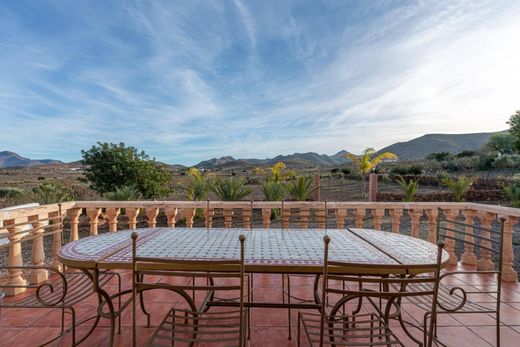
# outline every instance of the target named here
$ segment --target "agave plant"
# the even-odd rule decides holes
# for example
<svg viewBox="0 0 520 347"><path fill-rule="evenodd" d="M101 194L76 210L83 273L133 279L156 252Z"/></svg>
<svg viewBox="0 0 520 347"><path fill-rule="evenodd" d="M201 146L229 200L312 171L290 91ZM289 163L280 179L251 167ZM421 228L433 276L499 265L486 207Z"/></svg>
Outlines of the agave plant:
<svg viewBox="0 0 520 347"><path fill-rule="evenodd" d="M467 192L471 186L473 182L471 178L464 176L459 176L457 179L449 177L442 180L443 184L445 184L453 195L453 200L457 202L465 201L465 196Z"/></svg>
<svg viewBox="0 0 520 347"><path fill-rule="evenodd" d="M405 197L404 201L409 202L413 202L418 186L418 183L420 178L414 179L416 180L410 179L407 183L406 181L401 175L397 175L397 182L401 187L404 191Z"/></svg>
<svg viewBox="0 0 520 347"><path fill-rule="evenodd" d="M310 175L301 175L303 176L298 176L293 180L289 182L287 189L293 198L299 201L304 201L308 199L313 192L312 186L313 180Z"/></svg>
<svg viewBox="0 0 520 347"><path fill-rule="evenodd" d="M57 184L46 183L34 188L29 194L29 198L33 201L38 203L42 205L63 202L72 200L73 198L69 191Z"/></svg>
<svg viewBox="0 0 520 347"><path fill-rule="evenodd" d="M218 178L214 180L211 190L217 195L220 200L225 201L237 201L242 199L251 193L251 189L245 186L246 182L244 179L240 178L232 177L226 178Z"/></svg>
<svg viewBox="0 0 520 347"><path fill-rule="evenodd" d="M372 148L366 148L362 153L360 157L350 153L346 153L345 156L346 158L351 160L358 170L362 177L362 193L365 197L366 187L366 182L365 175L374 170L383 160L388 159L397 159L397 155L390 152L386 152L376 155L376 151Z"/></svg>
<svg viewBox="0 0 520 347"><path fill-rule="evenodd" d="M520 182L516 182L504 187L504 191L506 195L506 197L510 200L512 207L519 208L520 208Z"/></svg>
<svg viewBox="0 0 520 347"><path fill-rule="evenodd" d="M190 168L187 174L189 179L189 183L185 187L186 194L186 198L191 201L200 201L205 199L207 195L211 188L211 182L206 176L202 174L200 170L196 168Z"/></svg>
<svg viewBox="0 0 520 347"><path fill-rule="evenodd" d="M133 201L141 199L142 195L140 191L134 186L130 185L131 186L126 186L116 187L116 191L107 193L103 196L108 200L113 201Z"/></svg>

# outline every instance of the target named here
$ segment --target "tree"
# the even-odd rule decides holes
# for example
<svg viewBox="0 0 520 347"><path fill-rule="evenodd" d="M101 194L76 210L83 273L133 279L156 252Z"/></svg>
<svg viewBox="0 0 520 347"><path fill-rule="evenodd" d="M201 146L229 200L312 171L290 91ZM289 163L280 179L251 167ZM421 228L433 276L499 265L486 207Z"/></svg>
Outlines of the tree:
<svg viewBox="0 0 520 347"><path fill-rule="evenodd" d="M507 154L513 154L515 151L515 143L516 139L515 136L509 133L498 133L492 135L489 139L486 145L490 149L498 153L499 156Z"/></svg>
<svg viewBox="0 0 520 347"><path fill-rule="evenodd" d="M149 157L144 151L138 151L135 147L127 146L123 143L116 144L110 143L101 143L99 142L88 150L82 150L82 163L85 169L85 175L90 183L90 187L101 194L111 192L115 192L118 187L129 186L133 186L147 199L153 199L161 197L169 193L168 184L171 180L171 175L165 167Z"/></svg>
<svg viewBox="0 0 520 347"><path fill-rule="evenodd" d="M188 169L187 173L189 181L188 185L185 188L186 194L186 198L191 201L200 201L205 199L207 195L211 188L211 181L198 169L194 167Z"/></svg>
<svg viewBox="0 0 520 347"><path fill-rule="evenodd" d="M515 137L514 145L518 152L519 150L520 152L520 110L517 110L515 114L512 115L507 123L510 126L509 133Z"/></svg>
<svg viewBox="0 0 520 347"><path fill-rule="evenodd" d="M50 183L45 183L40 185L37 187L33 188L29 196L31 200L38 203L42 205L57 203L73 200L73 197L67 189L58 184Z"/></svg>
<svg viewBox="0 0 520 347"><path fill-rule="evenodd" d="M467 193L474 181L470 178L465 176L460 176L456 179L449 177L442 180L443 184L445 184L453 195L453 200L456 202L461 202L465 200L466 193Z"/></svg>
<svg viewBox="0 0 520 347"><path fill-rule="evenodd" d="M312 187L313 181L312 176L308 175L302 175L298 176L289 183L287 190L295 200L300 201L305 201L310 198L314 190Z"/></svg>
<svg viewBox="0 0 520 347"><path fill-rule="evenodd" d="M251 189L246 186L246 182L243 178L229 177L225 178L216 178L212 186L213 192L217 195L220 200L225 201L238 201L242 199L251 193Z"/></svg>
<svg viewBox="0 0 520 347"><path fill-rule="evenodd" d="M350 153L346 153L345 156L346 158L351 160L361 174L363 183L362 190L363 196L365 196L366 186L365 188L366 182L365 175L374 170L383 160L388 159L397 159L397 157L394 153L386 152L380 154L376 154L376 151L372 148L367 148L363 151L361 156L357 156Z"/></svg>
<svg viewBox="0 0 520 347"><path fill-rule="evenodd" d="M397 175L397 182L401 187L402 188L405 195L404 201L407 202L413 202L418 186L419 181L421 177L419 177L415 180L411 179L407 182L400 174L398 177Z"/></svg>

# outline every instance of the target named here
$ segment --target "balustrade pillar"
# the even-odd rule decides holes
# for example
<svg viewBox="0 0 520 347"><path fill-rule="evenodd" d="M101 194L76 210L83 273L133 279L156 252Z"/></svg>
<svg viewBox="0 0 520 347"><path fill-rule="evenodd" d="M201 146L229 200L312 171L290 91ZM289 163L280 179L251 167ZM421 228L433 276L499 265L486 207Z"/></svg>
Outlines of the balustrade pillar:
<svg viewBox="0 0 520 347"><path fill-rule="evenodd" d="M136 229L137 225L137 216L139 215L140 209L138 208L125 208L125 211L128 218L128 225L129 229L133 230Z"/></svg>
<svg viewBox="0 0 520 347"><path fill-rule="evenodd" d="M156 219L158 215L159 211L159 208L155 208L151 207L153 208L147 208L146 210L146 214L148 221L148 226L151 228L155 228L156 226Z"/></svg>
<svg viewBox="0 0 520 347"><path fill-rule="evenodd" d="M327 217L327 211L328 210L319 208L316 211L317 227L320 229L326 229Z"/></svg>
<svg viewBox="0 0 520 347"><path fill-rule="evenodd" d="M113 232L117 231L118 217L120 213L120 208L117 208L111 207L106 209L106 213L108 217L109 223L109 232Z"/></svg>
<svg viewBox="0 0 520 347"><path fill-rule="evenodd" d="M165 214L167 218L167 223L168 227L174 228L175 226L176 221L175 221L177 214L178 211L177 208L166 208L165 210Z"/></svg>
<svg viewBox="0 0 520 347"><path fill-rule="evenodd" d="M513 252L512 235L513 227L518 223L518 217L507 216L504 225L504 231L503 240L504 246L502 260L502 280L510 282L518 282L518 276L516 272L513 268L514 253Z"/></svg>
<svg viewBox="0 0 520 347"><path fill-rule="evenodd" d="M446 250L449 254L449 265L457 265L458 261L455 251L455 240L447 238L444 241ZM446 217L447 228L454 229L454 224L451 222L456 220L459 214L459 210L455 210L451 209L452 210L443 210ZM450 237L454 237L454 232L450 230L446 230L446 235Z"/></svg>
<svg viewBox="0 0 520 347"><path fill-rule="evenodd" d="M496 269L495 265L492 260L491 251L481 248L480 254L480 258L477 262L477 269L481 271L491 271ZM482 230L482 237L484 238L491 239L491 235L489 231L491 228L492 221L496 218L494 213L482 212L479 216L481 223L481 227L485 230ZM481 244L483 247L492 248L492 245L490 241L482 239Z"/></svg>
<svg viewBox="0 0 520 347"><path fill-rule="evenodd" d="M303 229L307 229L309 227L310 213L310 209L302 208L300 209L299 210L299 227Z"/></svg>
<svg viewBox="0 0 520 347"><path fill-rule="evenodd" d="M213 218L215 212L214 209L210 208L210 209L205 211L205 224L206 228L212 228Z"/></svg>
<svg viewBox="0 0 520 347"><path fill-rule="evenodd" d="M437 234L438 214L439 213L438 209L430 209L425 211L428 218L429 230L428 241L435 243L437 242L436 238Z"/></svg>
<svg viewBox="0 0 520 347"><path fill-rule="evenodd" d="M266 229L270 228L271 220L271 213L272 213L270 208L263 208L261 209L262 217L263 228Z"/></svg>
<svg viewBox="0 0 520 347"><path fill-rule="evenodd" d="M87 214L89 218L90 222L90 235L93 236L98 234L99 217L101 213L101 208L88 208L87 210Z"/></svg>
<svg viewBox="0 0 520 347"><path fill-rule="evenodd" d="M375 209L373 210L374 222L374 229L377 230L381 230L382 228L382 218L383 218L385 214L385 210L383 209Z"/></svg>
<svg viewBox="0 0 520 347"><path fill-rule="evenodd" d="M52 259L50 266L62 272L63 268L63 264L59 261L58 256L59 251L62 245L62 234L63 228L62 223L62 219L58 211L54 212L49 213L50 222L49 220L50 229L53 234L52 251L51 249Z"/></svg>
<svg viewBox="0 0 520 347"><path fill-rule="evenodd" d="M40 219L45 219L47 215L36 215L34 216L29 216L28 220L31 224L33 229L32 234L33 238L32 243L32 266L39 267L44 266L45 255L43 235L45 231L44 227L46 224ZM48 274L47 270L43 269L31 269L27 277L27 281L31 284L38 284L43 282L48 279Z"/></svg>
<svg viewBox="0 0 520 347"><path fill-rule="evenodd" d="M338 230L339 229L343 229L345 226L345 218L347 217L348 211L349 210L345 209L336 208L335 211L336 221Z"/></svg>
<svg viewBox="0 0 520 347"><path fill-rule="evenodd" d="M71 229L70 230L70 240L68 241L73 241L78 240L79 236L79 218L81 214L82 210L81 208L72 208L67 211L67 215L69 216L70 220Z"/></svg>
<svg viewBox="0 0 520 347"><path fill-rule="evenodd" d="M193 208L183 209L186 220L186 225L188 228L192 228L193 226L194 221L194 217L196 213L196 209Z"/></svg>
<svg viewBox="0 0 520 347"><path fill-rule="evenodd" d="M20 239L23 235L19 234L21 231L21 226L15 226L9 227L11 225L15 225L21 221L12 219L10 220L5 220L4 225L8 228L9 236L8 235L9 243L8 266L22 266L23 262ZM23 286L27 285L27 281L22 276L22 269L8 269L9 276L6 284L9 286ZM17 295L25 291L27 288L9 287L1 289L8 296L12 296Z"/></svg>
<svg viewBox="0 0 520 347"><path fill-rule="evenodd" d="M359 209L355 209L355 227L358 228L363 228L364 226L364 220L366 212L366 209L362 208L357 208Z"/></svg>
<svg viewBox="0 0 520 347"><path fill-rule="evenodd" d="M469 243L464 243L464 252L461 257L461 262L465 264L472 265L477 265L477 258L474 252L474 246L470 243L474 243L473 231L474 231L472 226L474 221L474 218L476 214L476 211L470 210L465 210L462 212L465 218L465 224L472 225L470 226L466 226L465 229L466 234L470 234L464 236L465 241Z"/></svg>
<svg viewBox="0 0 520 347"><path fill-rule="evenodd" d="M403 215L403 210L401 209L394 209L390 210L390 213L392 225L392 232L395 233L400 233L400 224L401 218Z"/></svg>
<svg viewBox="0 0 520 347"><path fill-rule="evenodd" d="M243 224L243 228L251 228L251 223L252 223L251 219L252 215L252 210L248 208L246 209L242 209L242 216Z"/></svg>
<svg viewBox="0 0 520 347"><path fill-rule="evenodd" d="M420 224L420 219L423 214L423 210L421 209L411 209L413 210L409 210L409 212L411 220L411 236L416 237L414 238L419 238Z"/></svg>
<svg viewBox="0 0 520 347"><path fill-rule="evenodd" d="M224 222L225 228L232 228L232 221L234 213L233 209L231 208L224 208L223 211L224 218Z"/></svg>
<svg viewBox="0 0 520 347"><path fill-rule="evenodd" d="M281 215L282 223L282 229L288 229L289 227L291 213L291 209L289 208L283 208L282 210L281 208L282 217Z"/></svg>

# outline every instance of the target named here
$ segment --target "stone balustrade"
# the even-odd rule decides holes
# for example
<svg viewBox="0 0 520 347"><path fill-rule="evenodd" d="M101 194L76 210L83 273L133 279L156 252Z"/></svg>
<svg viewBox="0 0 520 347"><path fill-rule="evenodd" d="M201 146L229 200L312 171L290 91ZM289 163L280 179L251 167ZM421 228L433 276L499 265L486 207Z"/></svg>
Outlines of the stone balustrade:
<svg viewBox="0 0 520 347"><path fill-rule="evenodd" d="M470 225L477 224L486 228L495 226L498 219L505 218L504 229L504 249L502 265L504 281L517 282L519 278L513 267L514 254L513 249L513 230L520 218L520 209L472 203L445 203L423 202L412 203L398 202L328 202L318 201L308 202L286 201L282 202L248 201L225 202L221 201L80 201L8 211L0 211L0 242L2 238L2 231L8 240L8 265L17 265L22 264L21 242L32 239L32 265L42 265L44 257L43 236L47 233L53 234L51 266L60 267L55 256L61 244L61 225L45 227L42 221L59 218L63 215L68 217L70 224L69 230L65 230L65 239L71 241L78 240L79 234L80 216L85 216L82 222L88 221L90 235L97 235L100 230L100 225L108 225L108 232L114 232L124 228L134 229L145 220L148 227L163 226L176 227L180 220L188 228L192 228L195 224L212 229L218 221L218 226L250 228L343 228L347 227L368 228L406 234L435 242L439 210L449 219L456 219ZM482 270L488 270L495 267L491 255L484 250L477 252L472 245L466 245L459 257L454 243L449 241L446 248L450 255L450 262L473 265ZM40 282L46 278L44 274L32 274L23 278L20 271L14 271L9 274L9 283L21 283L25 281ZM33 227L22 236L19 227L28 223ZM466 227L467 238L471 240L474 231L472 227ZM157 221L160 214L167 221L159 226ZM274 209L278 212L279 218L275 221L271 219Z"/></svg>

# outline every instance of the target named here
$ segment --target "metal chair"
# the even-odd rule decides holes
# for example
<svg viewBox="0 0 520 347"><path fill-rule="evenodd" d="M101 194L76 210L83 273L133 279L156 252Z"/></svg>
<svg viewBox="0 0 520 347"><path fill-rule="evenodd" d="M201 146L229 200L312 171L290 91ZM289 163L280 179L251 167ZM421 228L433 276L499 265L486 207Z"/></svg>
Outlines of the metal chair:
<svg viewBox="0 0 520 347"><path fill-rule="evenodd" d="M438 245L436 263L422 269L428 275L418 276L406 274L408 269L398 265L390 267L386 270L396 275L379 277L375 276L371 277L351 276L338 274L351 272L352 266L340 262L330 261L328 255L330 236L324 236L324 259L321 301L321 310L320 314L314 313L298 312L298 346L300 346L302 335L310 346L321 346L325 345L342 346L404 346L389 325L389 319L393 318L400 311L399 300L403 298L430 296L435 303L437 293L440 273L443 243ZM359 298L368 300L373 310L361 313L356 309L350 314L339 313L348 305L356 301L355 307ZM435 314L430 321L425 345L431 347L433 340L433 331ZM408 286L414 284L428 284L432 286L422 291L407 291ZM352 288L343 289L333 283L349 282L353 284ZM384 304L381 310L376 302L379 298ZM436 307L432 303L431 309L434 314ZM377 290L368 290L371 285ZM330 308L327 304L327 298L331 304Z"/></svg>
<svg viewBox="0 0 520 347"><path fill-rule="evenodd" d="M153 334L150 346L172 346L177 343L189 345L198 344L225 343L226 345L245 346L247 331L248 311L244 304L245 291L244 256L244 248L245 236L240 234L240 259L199 261L156 258L139 256L137 249L138 234L134 232L131 236L132 240L133 315L133 346L135 347L137 334L136 323L136 308L138 295L146 291L160 289L167 290L177 293L186 301L188 308L174 307L170 309ZM219 301L223 301L225 306L235 299L216 299L216 291L221 295L240 298L237 307L213 309L208 305L217 306ZM148 276L157 276L175 278L175 284L147 281ZM205 296L198 307L194 298L197 293L201 293Z"/></svg>
<svg viewBox="0 0 520 347"><path fill-rule="evenodd" d="M437 240L443 241L456 251L469 246L474 250L479 250L481 255L485 254L494 261L494 269L488 270L463 270L444 272L440 277L439 292L436 313L429 310L431 302L428 298L415 297L408 300L426 311L423 323L432 316L443 314L494 314L496 318L496 345L500 347L500 311L503 244L503 235L505 218L499 219L499 229L495 230L461 222L455 220L443 219L439 213L437 228ZM496 285L492 284L491 288L496 287L496 289L468 289L456 284L445 283L451 278L460 275L483 275L490 276L496 281ZM425 290L425 284L411 286L410 290ZM486 295L490 302L483 303L476 297ZM476 233L468 233L466 228L473 229ZM435 326L434 336L437 336Z"/></svg>

